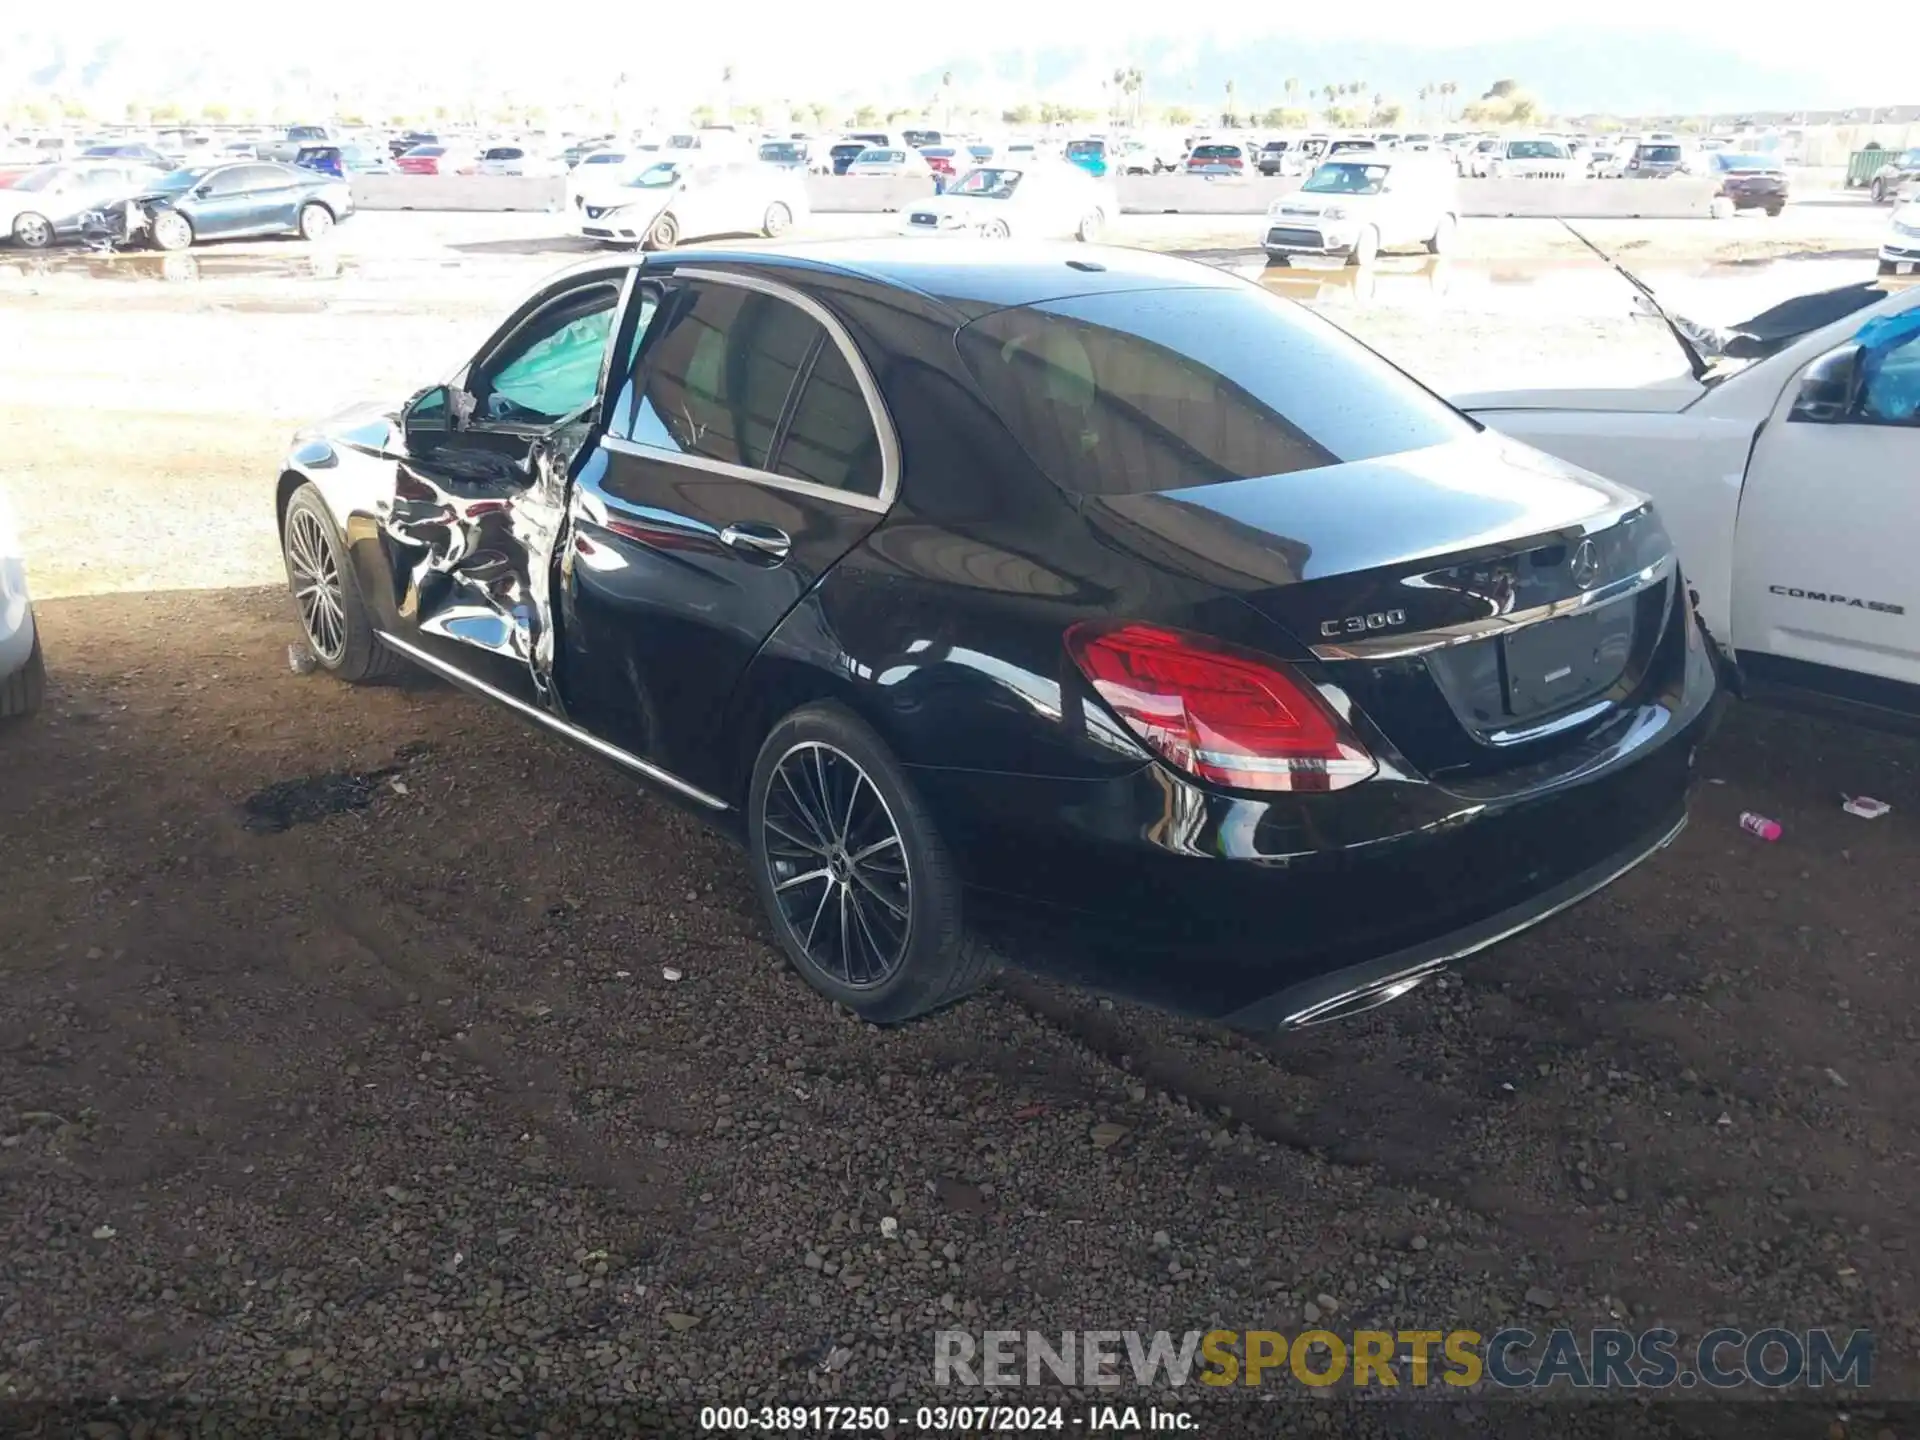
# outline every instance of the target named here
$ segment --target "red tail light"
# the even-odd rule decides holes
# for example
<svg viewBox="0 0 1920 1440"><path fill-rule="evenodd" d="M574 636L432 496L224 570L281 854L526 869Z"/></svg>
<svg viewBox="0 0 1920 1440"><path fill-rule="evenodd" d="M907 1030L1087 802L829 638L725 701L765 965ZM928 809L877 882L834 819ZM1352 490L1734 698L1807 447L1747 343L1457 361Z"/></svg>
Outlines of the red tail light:
<svg viewBox="0 0 1920 1440"><path fill-rule="evenodd" d="M1278 661L1201 636L1152 625L1087 623L1071 627L1064 640L1071 656L1105 702L1145 744L1167 762L1205 781L1236 789L1303 792L1338 791L1372 776L1378 766L1349 728L1319 695Z"/></svg>

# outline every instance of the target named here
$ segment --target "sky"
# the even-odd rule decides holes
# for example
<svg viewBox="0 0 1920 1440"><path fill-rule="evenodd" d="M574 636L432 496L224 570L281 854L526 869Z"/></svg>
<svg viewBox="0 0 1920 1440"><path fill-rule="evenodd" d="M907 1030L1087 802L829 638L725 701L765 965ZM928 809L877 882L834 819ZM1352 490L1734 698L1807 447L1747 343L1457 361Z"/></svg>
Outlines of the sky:
<svg viewBox="0 0 1920 1440"><path fill-rule="evenodd" d="M189 12L143 0L89 0L66 11L39 4L19 16L26 29L84 48L113 36L135 51L154 45L176 54L183 45L224 60L264 63L304 48L343 68L342 89L351 89L354 56L376 47L383 69L399 69L418 55L430 80L434 54L456 69L534 66L528 85L618 56L636 80L667 95L716 87L721 66L734 65L737 96L832 95L893 84L943 64L1031 47L1082 46L1090 74L1109 69L1127 47L1152 71L1177 72L1179 40L1244 35L1251 29L1360 41L1458 47L1475 39L1568 29L1571 10L1533 0L1376 0L1364 6L1301 6L1264 20L1238 4L1176 5L1163 0L1102 0L1095 6L1031 0L970 0L961 7L913 7L914 20L890 17L888 10L779 0L733 0L712 7L652 6L640 0L554 0L531 7L522 0L463 0L426 6L399 0L330 0L300 24L261 25L259 0L198 0ZM1780 7L1781 24L1681 0L1612 0L1580 8L1581 22L1619 31L1676 31L1705 39L1763 65L1819 74L1862 104L1920 101L1920 85L1907 46L1860 44L1857 24L1795 25L1808 9Z"/></svg>

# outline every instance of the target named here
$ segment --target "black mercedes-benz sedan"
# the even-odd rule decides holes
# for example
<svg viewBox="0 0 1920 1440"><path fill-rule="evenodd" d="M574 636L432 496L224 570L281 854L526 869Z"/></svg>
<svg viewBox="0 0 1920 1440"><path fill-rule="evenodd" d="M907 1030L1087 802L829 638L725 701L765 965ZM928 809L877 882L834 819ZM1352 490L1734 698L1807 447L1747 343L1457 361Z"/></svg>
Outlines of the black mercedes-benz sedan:
<svg viewBox="0 0 1920 1440"><path fill-rule="evenodd" d="M1716 666L1658 516L1642 497L1482 429L1333 326L1229 273L1139 251L903 241L666 252L593 261L545 282L447 381L300 433L278 479L276 502L290 584L309 643L325 669L359 682L420 665L627 769L742 839L773 933L817 990L875 1021L901 1021L966 993L999 956L1186 1012L1266 1031L1362 1010L1593 893L1669 842L1684 823L1693 759L1715 712Z"/></svg>

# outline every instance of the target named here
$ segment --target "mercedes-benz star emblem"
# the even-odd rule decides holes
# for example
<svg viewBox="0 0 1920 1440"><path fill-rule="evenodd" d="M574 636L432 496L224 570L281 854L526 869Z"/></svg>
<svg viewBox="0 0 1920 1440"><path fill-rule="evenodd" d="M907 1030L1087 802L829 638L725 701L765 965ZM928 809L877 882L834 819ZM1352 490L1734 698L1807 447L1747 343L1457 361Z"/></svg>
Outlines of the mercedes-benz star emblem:
<svg viewBox="0 0 1920 1440"><path fill-rule="evenodd" d="M1582 591L1589 589L1600 574L1600 563L1596 547L1591 539L1584 539L1574 551L1569 562L1571 578L1576 588Z"/></svg>

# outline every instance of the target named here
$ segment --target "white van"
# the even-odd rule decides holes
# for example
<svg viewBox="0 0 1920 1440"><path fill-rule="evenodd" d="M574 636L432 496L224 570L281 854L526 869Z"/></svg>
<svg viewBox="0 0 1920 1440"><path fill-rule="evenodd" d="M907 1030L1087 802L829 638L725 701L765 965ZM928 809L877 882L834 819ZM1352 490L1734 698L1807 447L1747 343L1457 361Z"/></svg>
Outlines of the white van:
<svg viewBox="0 0 1920 1440"><path fill-rule="evenodd" d="M1275 201L1269 209L1262 242L1270 264L1287 265L1294 256L1340 257L1350 266L1366 266L1383 249L1422 247L1428 254L1443 254L1450 248L1458 222L1457 182L1450 162L1430 152L1381 152L1333 156L1317 166L1299 191Z"/></svg>

